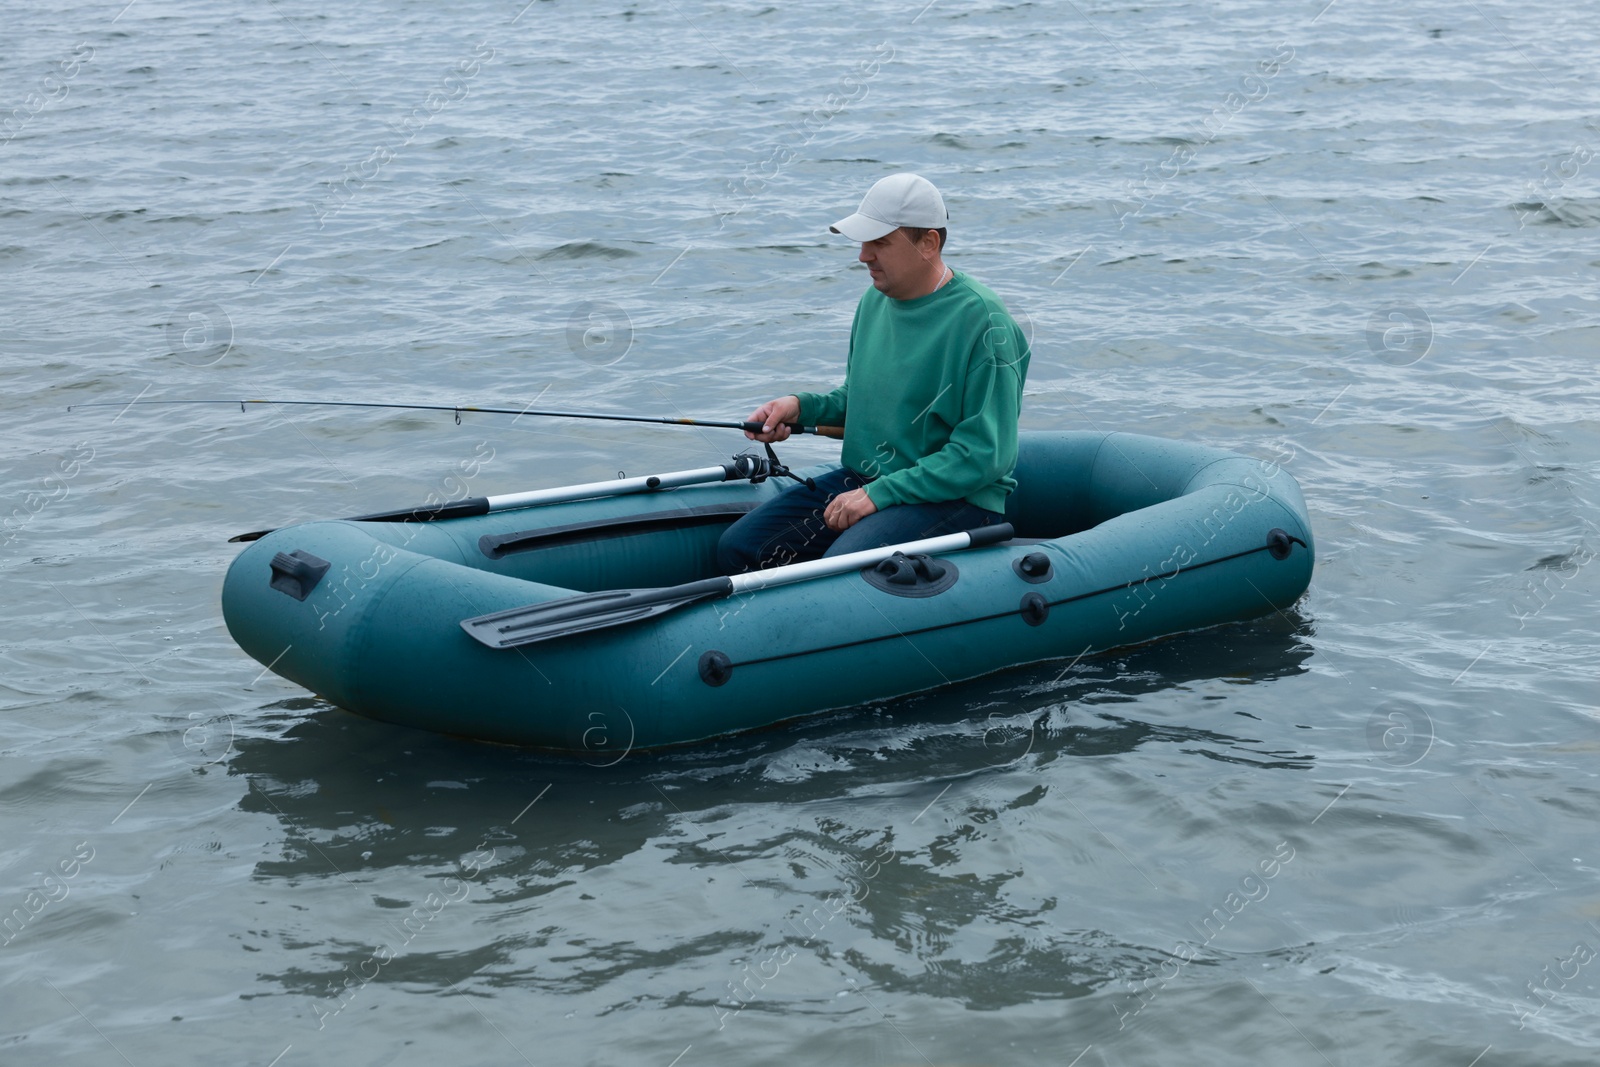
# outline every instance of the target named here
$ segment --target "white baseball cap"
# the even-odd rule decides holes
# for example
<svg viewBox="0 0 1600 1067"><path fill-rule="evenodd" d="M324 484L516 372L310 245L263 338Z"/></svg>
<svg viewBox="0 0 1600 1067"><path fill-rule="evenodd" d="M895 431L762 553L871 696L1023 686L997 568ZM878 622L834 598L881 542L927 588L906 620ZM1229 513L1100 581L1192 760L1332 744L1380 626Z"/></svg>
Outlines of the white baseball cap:
<svg viewBox="0 0 1600 1067"><path fill-rule="evenodd" d="M830 230L858 242L873 241L902 226L932 229L945 228L948 222L948 213L940 193L930 181L912 173L897 173L879 180L867 193L856 212L832 225Z"/></svg>

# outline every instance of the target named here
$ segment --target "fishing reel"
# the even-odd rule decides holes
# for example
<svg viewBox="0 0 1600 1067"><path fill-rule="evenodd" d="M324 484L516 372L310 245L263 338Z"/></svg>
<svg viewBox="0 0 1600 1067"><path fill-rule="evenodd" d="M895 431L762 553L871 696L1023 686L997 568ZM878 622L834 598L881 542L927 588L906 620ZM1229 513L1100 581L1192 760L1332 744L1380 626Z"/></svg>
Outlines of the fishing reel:
<svg viewBox="0 0 1600 1067"><path fill-rule="evenodd" d="M794 473L791 469L780 461L770 443L762 443L766 453L765 457L748 453L739 454L732 457L732 463L724 465L729 474L729 480L744 479L753 484L759 484L771 478L790 478L813 490L817 489L814 480Z"/></svg>

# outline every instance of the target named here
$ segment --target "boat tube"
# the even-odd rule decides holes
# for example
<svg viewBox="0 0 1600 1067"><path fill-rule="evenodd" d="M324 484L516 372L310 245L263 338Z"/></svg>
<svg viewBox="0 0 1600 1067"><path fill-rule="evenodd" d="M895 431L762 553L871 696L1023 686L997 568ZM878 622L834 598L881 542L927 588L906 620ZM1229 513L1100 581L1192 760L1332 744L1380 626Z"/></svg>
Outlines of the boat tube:
<svg viewBox="0 0 1600 1067"><path fill-rule="evenodd" d="M503 506L461 506L301 524L259 535L230 567L221 592L225 624L242 649L271 670L348 710L387 722L480 739L588 752L666 746L770 725L793 717L926 690L1021 665L1082 655L1286 609L1307 590L1315 544L1296 480L1275 464L1200 445L1122 433L1024 432L1004 529L967 534L808 564L728 580L715 572L715 543L730 523L783 489L746 456L725 467L727 480L637 479L499 498Z"/></svg>

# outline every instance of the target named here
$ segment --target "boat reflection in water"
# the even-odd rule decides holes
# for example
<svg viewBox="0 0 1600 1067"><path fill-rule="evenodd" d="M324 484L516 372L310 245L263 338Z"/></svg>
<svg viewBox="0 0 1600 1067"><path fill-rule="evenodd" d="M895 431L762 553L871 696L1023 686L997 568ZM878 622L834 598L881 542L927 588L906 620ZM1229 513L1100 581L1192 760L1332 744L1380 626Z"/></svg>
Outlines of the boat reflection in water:
<svg viewBox="0 0 1600 1067"><path fill-rule="evenodd" d="M1084 995L1137 968L1159 966L1163 950L1110 943L1100 932L1073 929L1056 893L1025 892L1027 867L1102 844L1083 820L1034 817L1051 789L1072 791L1097 762L1160 745L1278 773L1310 770L1311 756L1267 748L1249 734L1183 725L1182 714L1215 721L1217 690L1266 685L1308 670L1310 623L1293 610L1109 654L1004 672L978 681L684 748L627 752L625 720L592 735L593 750L569 756L398 729L307 699L273 707L310 712L277 739L241 738L226 768L249 781L241 806L279 825L281 854L256 864L255 879L290 884L310 912L338 915L339 937L298 942L305 962L270 978L334 1011L329 988L347 988L351 973L438 991L466 982L622 998L615 984L626 973L665 1000L683 991L657 989L651 974L706 968L707 999L725 985L721 956L811 953L827 959L839 941L869 940L855 966L878 984L952 998L978 1008ZM901 957L933 958L995 925L1037 933L983 961L925 969ZM977 879L960 859L971 849L996 847L1012 857ZM999 819L1028 828L1022 839L985 843L985 826ZM959 815L924 815L953 783L961 786ZM678 884L693 900L659 897L667 884ZM1153 706L1175 713L1151 722Z"/></svg>

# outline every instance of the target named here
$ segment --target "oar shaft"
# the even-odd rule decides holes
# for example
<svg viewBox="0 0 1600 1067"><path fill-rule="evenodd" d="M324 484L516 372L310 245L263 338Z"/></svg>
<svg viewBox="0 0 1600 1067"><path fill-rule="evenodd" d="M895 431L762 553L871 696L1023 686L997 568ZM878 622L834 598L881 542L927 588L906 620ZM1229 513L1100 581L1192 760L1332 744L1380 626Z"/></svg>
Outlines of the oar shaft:
<svg viewBox="0 0 1600 1067"><path fill-rule="evenodd" d="M731 464L655 475L618 479L487 497L489 513L547 504L570 502L606 496L639 493L728 480L738 475L730 473Z"/></svg>
<svg viewBox="0 0 1600 1067"><path fill-rule="evenodd" d="M756 590L844 573L871 566L897 553L947 552L993 544L1009 539L1014 534L1010 524L1002 524L729 577L716 577L669 587L611 590L548 601L462 620L461 627L471 638L493 649L506 649L656 618L680 608Z"/></svg>
<svg viewBox="0 0 1600 1067"><path fill-rule="evenodd" d="M536 620L510 623L498 629L500 634L513 634L524 628L584 619L621 608L627 611L679 602L685 605L849 572L874 565L896 554L928 554L957 551L1009 538L1013 528L1006 524L989 528L988 537L978 538L970 530L726 577L711 578L675 586L638 590L618 590L580 596L539 605Z"/></svg>
<svg viewBox="0 0 1600 1067"><path fill-rule="evenodd" d="M467 517L534 506L656 491L693 485L749 478L765 470L765 459L745 455L728 464L656 475L610 480L486 497L474 497L442 504L428 504L351 517L347 521L386 522L426 522ZM230 543L255 541L273 531L261 530L233 536Z"/></svg>
<svg viewBox="0 0 1600 1067"><path fill-rule="evenodd" d="M1013 533L1011 525L1002 523L969 531L963 531L894 545L890 545L767 569L743 573L732 577L734 595L852 571L871 566L896 554L930 554L955 551L996 543L1010 538Z"/></svg>

